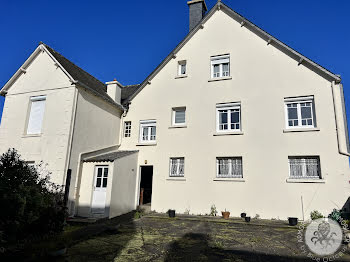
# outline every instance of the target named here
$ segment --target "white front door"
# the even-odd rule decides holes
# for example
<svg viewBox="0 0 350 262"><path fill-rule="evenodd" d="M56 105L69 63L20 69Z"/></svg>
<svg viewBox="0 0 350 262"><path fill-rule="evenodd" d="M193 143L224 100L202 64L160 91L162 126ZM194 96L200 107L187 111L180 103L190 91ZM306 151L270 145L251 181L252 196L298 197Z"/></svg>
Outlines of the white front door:
<svg viewBox="0 0 350 262"><path fill-rule="evenodd" d="M94 190L93 194L92 207L92 213L97 214L104 214L105 210L106 196L108 177L108 166L96 166L95 169Z"/></svg>

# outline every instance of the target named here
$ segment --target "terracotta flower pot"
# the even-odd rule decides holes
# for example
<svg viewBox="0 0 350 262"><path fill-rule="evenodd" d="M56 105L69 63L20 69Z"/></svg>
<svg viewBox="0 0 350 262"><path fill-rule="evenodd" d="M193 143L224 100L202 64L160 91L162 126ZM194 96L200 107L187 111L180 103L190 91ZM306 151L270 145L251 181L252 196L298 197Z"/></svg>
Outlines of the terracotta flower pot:
<svg viewBox="0 0 350 262"><path fill-rule="evenodd" d="M224 219L228 219L230 215L230 212L226 211L222 211L222 215Z"/></svg>

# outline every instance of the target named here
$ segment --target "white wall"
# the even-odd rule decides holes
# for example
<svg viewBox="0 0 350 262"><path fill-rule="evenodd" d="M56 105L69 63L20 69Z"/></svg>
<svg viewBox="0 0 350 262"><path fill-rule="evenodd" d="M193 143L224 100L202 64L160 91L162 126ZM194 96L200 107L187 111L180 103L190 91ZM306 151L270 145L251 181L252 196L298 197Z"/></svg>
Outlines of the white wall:
<svg viewBox="0 0 350 262"><path fill-rule="evenodd" d="M92 217L91 209L94 189L94 185L96 172L95 170L96 166L108 166L108 174L106 198L106 202L105 217L108 217L110 212L111 192L112 188L112 184L114 172L114 166L113 162L84 162L82 165L82 173L83 175L81 185L80 196L79 201L79 205L77 208L77 215L84 217Z"/></svg>
<svg viewBox="0 0 350 262"><path fill-rule="evenodd" d="M53 182L60 184L64 184L65 170L65 166L67 154L70 126L71 122L75 87L71 85L66 75L56 66L51 58L44 52L40 52L26 70L26 73L21 75L9 90L6 96L1 124L0 131L0 152L3 153L9 148L16 148L25 160L38 162L42 161L48 164L47 170L52 172L51 178ZM30 136L26 135L27 121L30 110L30 97L46 95L46 102L41 135Z"/></svg>
<svg viewBox="0 0 350 262"><path fill-rule="evenodd" d="M113 181L112 188L110 206L110 218L121 215L136 209L135 202L136 204L135 195L138 181L137 178L137 165L138 155L139 154L135 153L115 160L114 163Z"/></svg>
<svg viewBox="0 0 350 262"><path fill-rule="evenodd" d="M121 149L140 149L138 160L140 166L145 160L154 167L152 205L152 209L164 213L171 207L182 213L187 209L194 214L210 213L210 205L215 204L219 211L228 209L234 217L244 211L253 216L257 214L264 218L278 218L285 219L289 216L302 217L301 198L303 196L305 217L315 208L326 215L334 208L341 208L349 194L349 168L348 157L338 154L337 139L331 83L298 63L261 39L221 11L217 11L193 37L162 70L132 101L125 121L132 121L131 138L123 138ZM313 95L315 100L317 123L320 131L309 132L285 133L284 97ZM289 171L288 158L292 155L320 155L321 171L326 183L286 183ZM219 103L241 101L241 107L243 135L214 136L216 119L215 106ZM245 182L221 181L213 181L216 174L216 161L217 156L243 156L243 171ZM208 82L210 78L210 56L218 55L230 53L231 80ZM139 135L139 120L157 119L157 146L137 146ZM169 157L176 156L185 157L185 181L169 181ZM186 106L187 128L169 129L171 122L171 107ZM177 63L182 60L187 60L188 78L176 79Z"/></svg>
<svg viewBox="0 0 350 262"><path fill-rule="evenodd" d="M120 120L121 110L107 103L102 99L91 94L83 89L79 88L78 100L77 101L76 115L73 138L71 156L69 165L72 170L72 176L69 200L74 203L76 197L80 196L75 194L79 191L80 180L85 178L80 176L82 175L77 173L80 162L80 155L92 151L119 144ZM82 189L81 192L77 194L82 194Z"/></svg>

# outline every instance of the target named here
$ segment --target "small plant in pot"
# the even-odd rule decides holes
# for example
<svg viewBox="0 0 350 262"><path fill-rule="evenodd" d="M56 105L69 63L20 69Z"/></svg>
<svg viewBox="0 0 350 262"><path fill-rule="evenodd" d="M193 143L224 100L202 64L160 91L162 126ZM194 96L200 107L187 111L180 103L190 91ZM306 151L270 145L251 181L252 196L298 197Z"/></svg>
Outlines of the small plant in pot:
<svg viewBox="0 0 350 262"><path fill-rule="evenodd" d="M289 217L288 220L290 226L296 226L298 223L298 218L294 217Z"/></svg>
<svg viewBox="0 0 350 262"><path fill-rule="evenodd" d="M245 218L246 217L246 213L241 213L241 218Z"/></svg>
<svg viewBox="0 0 350 262"><path fill-rule="evenodd" d="M245 222L250 222L251 218L250 216L245 216Z"/></svg>
<svg viewBox="0 0 350 262"><path fill-rule="evenodd" d="M222 211L222 215L224 219L228 219L230 215L230 213L228 210L227 212L225 208L225 211Z"/></svg>

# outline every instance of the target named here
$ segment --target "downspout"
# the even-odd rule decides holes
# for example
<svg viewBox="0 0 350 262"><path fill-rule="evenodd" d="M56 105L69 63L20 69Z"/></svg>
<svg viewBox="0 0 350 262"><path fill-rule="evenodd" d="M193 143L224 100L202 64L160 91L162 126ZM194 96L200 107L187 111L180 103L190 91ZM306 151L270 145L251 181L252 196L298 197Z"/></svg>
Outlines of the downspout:
<svg viewBox="0 0 350 262"><path fill-rule="evenodd" d="M336 102L335 95L335 87L336 89L335 81L332 81L331 86L332 91L333 105L335 117L335 122L337 138L338 150L339 153L341 154L349 157L350 155L349 153L342 150L340 140L340 136L339 132L338 121L340 121L340 117L337 112ZM346 133L345 135L347 135Z"/></svg>

